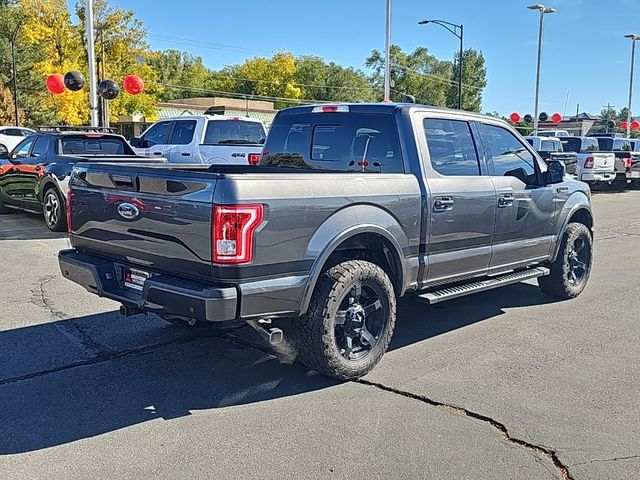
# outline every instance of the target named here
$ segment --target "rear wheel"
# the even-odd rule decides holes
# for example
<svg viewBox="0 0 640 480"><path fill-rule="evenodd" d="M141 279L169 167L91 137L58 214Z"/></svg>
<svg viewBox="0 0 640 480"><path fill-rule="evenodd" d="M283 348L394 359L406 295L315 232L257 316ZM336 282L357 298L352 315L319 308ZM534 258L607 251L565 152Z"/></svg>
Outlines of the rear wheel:
<svg viewBox="0 0 640 480"><path fill-rule="evenodd" d="M43 209L46 226L52 231L57 232L61 232L66 230L66 217L64 205L61 195L56 188L52 187L45 192L43 199Z"/></svg>
<svg viewBox="0 0 640 480"><path fill-rule="evenodd" d="M394 290L389 278L382 268L370 262L359 260L349 260L341 263L329 269L320 279L313 294L308 313L299 319L294 319L291 326L291 333L297 348L298 360L306 366L323 374L342 380L350 380L358 378L369 372L380 360L389 346L395 325L396 313L396 302Z"/></svg>
<svg viewBox="0 0 640 480"><path fill-rule="evenodd" d="M569 223L565 231L559 253L554 263L550 267L550 275L538 278L539 286L544 293L560 299L569 299L578 296L585 288L591 272L592 262L592 250L593 242L589 229L582 223Z"/></svg>
<svg viewBox="0 0 640 480"><path fill-rule="evenodd" d="M612 191L616 192L620 192L624 191L627 186L627 181L626 174L617 174L615 178L609 185L609 190Z"/></svg>

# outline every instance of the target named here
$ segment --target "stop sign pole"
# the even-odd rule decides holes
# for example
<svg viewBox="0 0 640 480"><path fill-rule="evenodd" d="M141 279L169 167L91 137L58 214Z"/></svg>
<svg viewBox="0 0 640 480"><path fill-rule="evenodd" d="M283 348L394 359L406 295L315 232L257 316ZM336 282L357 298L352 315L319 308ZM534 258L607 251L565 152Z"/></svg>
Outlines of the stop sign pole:
<svg viewBox="0 0 640 480"><path fill-rule="evenodd" d="M88 58L89 82L89 87L90 93L89 97L90 103L90 110L91 126L95 127L99 127L98 114L97 85L96 78L95 51L95 44L94 29L93 27L94 23L93 0L86 0L86 35Z"/></svg>

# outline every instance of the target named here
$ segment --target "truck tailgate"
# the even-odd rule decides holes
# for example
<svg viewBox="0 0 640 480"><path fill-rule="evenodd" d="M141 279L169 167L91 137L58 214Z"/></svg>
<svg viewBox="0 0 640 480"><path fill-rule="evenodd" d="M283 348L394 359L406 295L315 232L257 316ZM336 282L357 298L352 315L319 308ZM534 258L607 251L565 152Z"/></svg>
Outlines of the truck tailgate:
<svg viewBox="0 0 640 480"><path fill-rule="evenodd" d="M218 175L211 173L174 170L162 166L152 167L99 164L78 164L71 181L71 220L72 230L71 239L73 247L90 254L94 252L137 267L144 271L179 274L189 277L211 279L211 223L213 195Z"/></svg>
<svg viewBox="0 0 640 480"><path fill-rule="evenodd" d="M594 158L593 170L600 172L613 172L615 168L616 159L615 158L615 154L611 153L601 153L593 152L588 155Z"/></svg>

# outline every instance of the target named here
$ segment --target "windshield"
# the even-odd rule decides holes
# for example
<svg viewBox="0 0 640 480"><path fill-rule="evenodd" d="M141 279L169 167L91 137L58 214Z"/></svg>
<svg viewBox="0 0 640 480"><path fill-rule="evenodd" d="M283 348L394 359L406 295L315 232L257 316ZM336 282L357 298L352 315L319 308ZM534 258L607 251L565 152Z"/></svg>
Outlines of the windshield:
<svg viewBox="0 0 640 480"><path fill-rule="evenodd" d="M212 120L208 122L204 140L204 145L237 144L260 144L264 143L266 136L262 123L242 120Z"/></svg>
<svg viewBox="0 0 640 480"><path fill-rule="evenodd" d="M124 139L117 137L110 137L72 136L64 136L61 140L61 153L69 155L113 155L132 154L126 146Z"/></svg>

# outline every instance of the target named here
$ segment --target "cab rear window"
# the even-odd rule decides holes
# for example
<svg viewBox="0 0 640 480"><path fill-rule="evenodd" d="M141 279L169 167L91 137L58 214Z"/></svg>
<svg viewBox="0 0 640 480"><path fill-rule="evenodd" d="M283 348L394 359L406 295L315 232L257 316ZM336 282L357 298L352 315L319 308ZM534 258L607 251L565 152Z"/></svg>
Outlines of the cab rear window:
<svg viewBox="0 0 640 480"><path fill-rule="evenodd" d="M61 139L61 153L68 155L121 155L126 153L124 141L120 138L106 137L72 136L66 136Z"/></svg>
<svg viewBox="0 0 640 480"><path fill-rule="evenodd" d="M320 113L316 114L290 115L280 116L272 126L263 153L262 165L307 169L319 169L339 171L402 173L404 169L399 143L397 127L394 116L386 114L369 114Z"/></svg>

